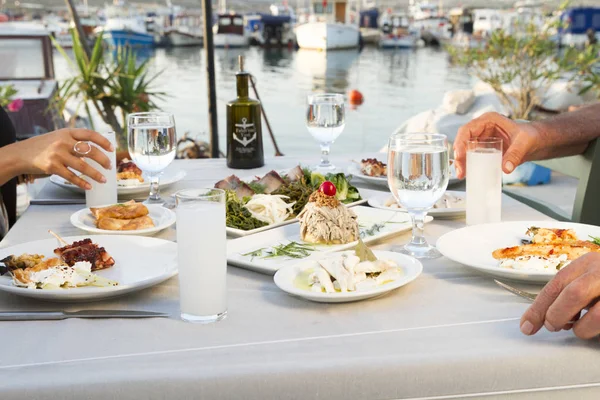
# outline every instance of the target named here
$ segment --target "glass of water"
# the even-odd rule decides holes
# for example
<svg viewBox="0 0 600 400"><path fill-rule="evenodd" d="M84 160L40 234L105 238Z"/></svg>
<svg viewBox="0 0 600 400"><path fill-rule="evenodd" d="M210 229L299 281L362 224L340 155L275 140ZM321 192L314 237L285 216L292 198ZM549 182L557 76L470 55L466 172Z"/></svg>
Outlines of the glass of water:
<svg viewBox="0 0 600 400"><path fill-rule="evenodd" d="M308 96L308 107L306 121L308 130L315 139L319 142L321 149L321 162L316 168L319 170L334 170L335 166L330 163L329 156L331 146L344 129L345 125L345 120L344 97L340 94L326 94L312 94Z"/></svg>
<svg viewBox="0 0 600 400"><path fill-rule="evenodd" d="M177 202L176 206L179 283L181 318L187 322L208 323L215 322L225 318L227 311L227 298L226 279L227 271L225 193L222 189L187 189L179 191L175 195Z"/></svg>
<svg viewBox="0 0 600 400"><path fill-rule="evenodd" d="M390 137L388 153L388 184L396 201L407 210L411 217L413 226L411 241L399 251L417 258L436 258L442 256L436 248L428 244L423 235L425 217L427 213L443 195L449 182L449 160L447 140L446 135L423 133L410 133L406 134L395 134Z"/></svg>
<svg viewBox="0 0 600 400"><path fill-rule="evenodd" d="M129 114L127 123L128 125L128 146L129 152L133 160L141 170L147 173L150 179L150 194L148 199L143 203L148 204L163 204L164 202L160 196L159 189L159 180L162 173L175 158L177 141L176 136L175 122L173 114L160 112L147 112L145 113L139 113Z"/></svg>

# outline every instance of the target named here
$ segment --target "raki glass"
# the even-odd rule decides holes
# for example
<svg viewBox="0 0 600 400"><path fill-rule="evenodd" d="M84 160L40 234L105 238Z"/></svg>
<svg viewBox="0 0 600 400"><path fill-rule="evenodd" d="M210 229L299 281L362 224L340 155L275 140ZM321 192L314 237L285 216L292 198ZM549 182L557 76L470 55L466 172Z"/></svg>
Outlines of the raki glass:
<svg viewBox="0 0 600 400"><path fill-rule="evenodd" d="M436 258L441 256L438 250L427 242L423 235L425 217L427 213L442 196L447 188L449 177L449 160L447 140L446 135L423 133L410 133L406 134L395 134L390 137L388 153L388 184L396 201L407 210L411 217L413 227L411 241L399 251L417 258Z"/></svg>
<svg viewBox="0 0 600 400"><path fill-rule="evenodd" d="M344 97L340 94L312 94L308 96L308 105L306 118L306 122L308 130L311 134L319 143L321 150L321 161L316 170L334 170L335 166L330 163L329 159L330 147L342 132L345 126L345 118Z"/></svg>
<svg viewBox="0 0 600 400"><path fill-rule="evenodd" d="M145 113L136 113L128 115L128 147L130 155L139 168L149 176L150 182L150 191L149 198L143 203L150 204L163 204L164 202L160 196L159 187L160 176L162 173L175 158L177 141L176 134L175 122L173 114L158 112L149 112Z"/></svg>

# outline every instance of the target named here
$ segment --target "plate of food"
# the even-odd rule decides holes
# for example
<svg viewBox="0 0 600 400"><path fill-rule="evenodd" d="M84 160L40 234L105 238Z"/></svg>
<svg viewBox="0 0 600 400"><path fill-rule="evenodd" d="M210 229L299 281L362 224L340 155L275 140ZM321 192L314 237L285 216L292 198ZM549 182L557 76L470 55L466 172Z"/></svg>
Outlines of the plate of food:
<svg viewBox="0 0 600 400"><path fill-rule="evenodd" d="M97 235L88 237L82 236L42 240L25 243L0 249L0 290L22 296L51 301L89 301L115 297L156 285L172 277L177 274L177 247L176 243L160 239L138 236Z"/></svg>
<svg viewBox="0 0 600 400"><path fill-rule="evenodd" d="M119 195L125 195L148 194L150 187L150 181L147 175L140 170L135 163L127 159L123 159L119 164L117 168L117 191ZM160 184L161 188L165 188L181 180L186 176L186 172L182 170L167 168L160 177ZM57 175L52 175L49 180L57 186L80 193L84 193L84 190Z"/></svg>
<svg viewBox="0 0 600 400"><path fill-rule="evenodd" d="M552 279L560 269L568 267L569 263L580 256L589 252L600 252L600 227L582 224L553 221L540 221L536 222L510 222L476 225L452 231L439 238L435 246L443 255L455 261L482 272L502 278L530 282L545 283Z"/></svg>
<svg viewBox="0 0 600 400"><path fill-rule="evenodd" d="M356 163L356 161L351 164L348 171L352 176L369 183L381 186L388 188L387 175L387 166L384 162L374 158L368 158ZM450 176L449 185L453 185L461 181L461 180L456 177L456 171L454 165L454 160L450 160Z"/></svg>
<svg viewBox="0 0 600 400"><path fill-rule="evenodd" d="M433 208L429 210L428 215L438 219L447 219L464 217L466 212L466 196L465 192L453 191L446 191L440 200L435 204ZM392 195L388 193L381 193L368 198L368 205L375 208L384 209L398 210L406 213L406 209L400 206Z"/></svg>
<svg viewBox="0 0 600 400"><path fill-rule="evenodd" d="M411 230L412 224L407 213L389 210L383 210L360 206L350 208L346 207L333 197L327 196L320 192L315 192L311 197L309 202L298 217L299 223L283 226L254 235L228 241L228 260L229 264L267 274L273 274L282 267L296 263L301 260L319 258L324 254L354 248L360 239L367 243L379 240ZM433 218L428 217L427 222Z"/></svg>
<svg viewBox="0 0 600 400"><path fill-rule="evenodd" d="M277 271L274 277L275 284L282 290L292 295L316 302L331 303L353 302L381 296L401 287L415 280L422 273L423 265L417 260L409 256L389 251L372 251L361 241L354 250L328 254L316 259L308 260L284 267Z"/></svg>
<svg viewBox="0 0 600 400"><path fill-rule="evenodd" d="M71 215L70 220L73 226L88 232L96 234L144 235L149 235L157 233L173 225L176 221L176 216L174 212L160 205L146 205L131 200L129 202L99 207L82 209Z"/></svg>
<svg viewBox="0 0 600 400"><path fill-rule="evenodd" d="M334 195L343 204L350 207L367 202L361 196L357 188L351 185L349 177L342 173L323 175L298 166L290 170L284 171L272 171L262 176L258 176L242 178L232 175L216 183L214 187L227 191L226 210L227 234L234 237L240 237L258 233L292 223L297 222L297 216L303 209L308 202L310 195L319 190L335 191Z"/></svg>

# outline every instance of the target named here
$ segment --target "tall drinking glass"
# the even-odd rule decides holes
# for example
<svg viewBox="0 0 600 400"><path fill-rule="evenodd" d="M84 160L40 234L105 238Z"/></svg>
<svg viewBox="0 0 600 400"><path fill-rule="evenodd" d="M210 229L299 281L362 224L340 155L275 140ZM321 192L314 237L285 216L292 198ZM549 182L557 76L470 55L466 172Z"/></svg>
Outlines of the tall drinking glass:
<svg viewBox="0 0 600 400"><path fill-rule="evenodd" d="M143 203L150 204L163 204L164 202L160 196L159 189L159 180L162 173L175 158L177 140L176 135L175 122L173 114L158 112L148 112L146 113L136 113L128 115L128 144L129 152L133 160L141 170L147 173L150 179L150 194L148 199Z"/></svg>
<svg viewBox="0 0 600 400"><path fill-rule="evenodd" d="M423 235L424 221L428 211L443 195L447 187L449 179L449 160L447 140L446 135L425 133L393 134L389 140L388 159L388 184L397 202L409 212L413 225L411 242L405 245L399 252L418 258L436 258L442 256L436 248L428 244Z"/></svg>
<svg viewBox="0 0 600 400"><path fill-rule="evenodd" d="M466 197L467 195L466 219L467 225L501 222L502 173L502 138L486 138L467 142Z"/></svg>
<svg viewBox="0 0 600 400"><path fill-rule="evenodd" d="M179 281L181 318L187 322L206 323L216 322L226 317L227 311L226 280L227 271L226 250L225 191L218 189L187 189L176 192L177 208L176 206Z"/></svg>
<svg viewBox="0 0 600 400"><path fill-rule="evenodd" d="M344 97L340 94L329 94L312 94L308 96L308 107L306 120L307 127L312 136L319 142L321 149L321 162L316 168L319 170L332 170L336 167L330 163L329 158L330 148L337 138L343 132L345 125L345 120Z"/></svg>

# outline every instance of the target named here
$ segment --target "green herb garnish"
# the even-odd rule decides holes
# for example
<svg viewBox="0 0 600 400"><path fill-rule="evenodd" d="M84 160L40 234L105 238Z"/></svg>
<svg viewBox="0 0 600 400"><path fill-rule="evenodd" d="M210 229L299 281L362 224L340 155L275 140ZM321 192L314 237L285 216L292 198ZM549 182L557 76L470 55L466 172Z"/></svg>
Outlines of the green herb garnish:
<svg viewBox="0 0 600 400"><path fill-rule="evenodd" d="M355 253L358 258L359 256L360 262L369 261L373 262L377 260L376 256L374 254L370 248L364 243L360 237L359 236L358 243L355 248Z"/></svg>
<svg viewBox="0 0 600 400"><path fill-rule="evenodd" d="M588 236L592 239L591 242L597 245L600 245L600 237L595 237L590 235Z"/></svg>
<svg viewBox="0 0 600 400"><path fill-rule="evenodd" d="M257 194L264 194L266 187L263 185L257 182L250 182L246 184Z"/></svg>
<svg viewBox="0 0 600 400"><path fill-rule="evenodd" d="M240 255L245 256L250 256L253 260L256 256L264 259L268 259L280 257L285 257L297 259L307 258L310 254L310 253L316 250L313 246L300 243L294 241L287 244L282 244L268 248L262 248Z"/></svg>

